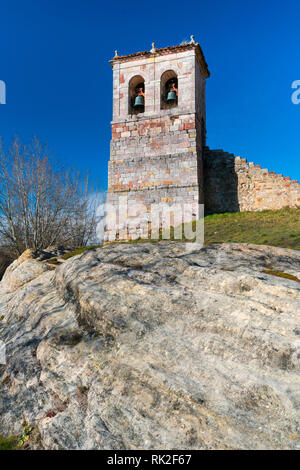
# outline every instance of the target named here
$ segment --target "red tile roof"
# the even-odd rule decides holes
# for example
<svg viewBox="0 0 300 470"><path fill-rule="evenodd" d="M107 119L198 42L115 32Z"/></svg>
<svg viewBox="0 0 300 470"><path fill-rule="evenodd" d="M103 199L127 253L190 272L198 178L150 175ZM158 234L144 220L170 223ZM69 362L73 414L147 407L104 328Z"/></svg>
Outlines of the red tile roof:
<svg viewBox="0 0 300 470"><path fill-rule="evenodd" d="M197 54L198 54L200 59L203 64L208 76L210 75L207 64L205 60L204 55L199 43L182 43L184 44L173 46L169 46L162 48L155 49L155 52L147 51L143 51L121 56L117 55L109 62L113 65L113 62L118 61L123 62L128 61L133 59L137 59L140 57L148 57L156 55L164 55L176 52L181 52L187 50L195 49Z"/></svg>

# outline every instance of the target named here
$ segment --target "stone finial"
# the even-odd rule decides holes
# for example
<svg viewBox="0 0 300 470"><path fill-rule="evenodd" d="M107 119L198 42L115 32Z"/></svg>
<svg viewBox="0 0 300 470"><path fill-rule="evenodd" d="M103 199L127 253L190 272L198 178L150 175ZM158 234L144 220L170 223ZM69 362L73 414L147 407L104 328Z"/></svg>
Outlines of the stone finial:
<svg viewBox="0 0 300 470"><path fill-rule="evenodd" d="M118 56L118 52L116 49L115 52L114 58L117 58Z"/></svg>
<svg viewBox="0 0 300 470"><path fill-rule="evenodd" d="M156 51L155 45L154 41L152 44L152 48L150 52L153 53Z"/></svg>
<svg viewBox="0 0 300 470"><path fill-rule="evenodd" d="M194 35L191 35L190 38L190 44L195 44Z"/></svg>

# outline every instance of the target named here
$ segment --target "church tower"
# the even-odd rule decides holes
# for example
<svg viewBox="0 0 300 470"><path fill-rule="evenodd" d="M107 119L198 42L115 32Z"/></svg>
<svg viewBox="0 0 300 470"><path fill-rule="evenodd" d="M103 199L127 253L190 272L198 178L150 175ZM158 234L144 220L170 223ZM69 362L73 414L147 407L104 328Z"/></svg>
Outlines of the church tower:
<svg viewBox="0 0 300 470"><path fill-rule="evenodd" d="M166 203L203 203L203 171L202 156L205 143L206 126L205 103L205 85L209 72L201 47L191 35L191 41L177 46L156 49L153 42L151 51L139 52L119 57L117 52L110 62L113 70L113 113L111 149L108 174L108 185L107 202L112 206L116 206L127 197L128 205L141 204L148 208L151 204ZM110 235L109 217L106 228L106 239L114 239ZM130 233L119 238L131 238Z"/></svg>

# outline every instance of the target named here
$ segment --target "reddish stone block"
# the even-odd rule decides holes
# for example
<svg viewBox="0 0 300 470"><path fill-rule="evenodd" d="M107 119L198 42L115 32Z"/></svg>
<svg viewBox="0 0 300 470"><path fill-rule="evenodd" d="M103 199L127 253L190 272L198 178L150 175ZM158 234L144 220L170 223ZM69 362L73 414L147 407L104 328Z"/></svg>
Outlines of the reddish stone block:
<svg viewBox="0 0 300 470"><path fill-rule="evenodd" d="M154 149L160 149L161 145L160 144L156 142L152 142L151 147Z"/></svg>
<svg viewBox="0 0 300 470"><path fill-rule="evenodd" d="M194 127L194 123L186 123L185 125L184 123L184 128L185 130L194 129L195 125Z"/></svg>
<svg viewBox="0 0 300 470"><path fill-rule="evenodd" d="M118 132L112 132L112 139L117 139L121 137L121 134Z"/></svg>

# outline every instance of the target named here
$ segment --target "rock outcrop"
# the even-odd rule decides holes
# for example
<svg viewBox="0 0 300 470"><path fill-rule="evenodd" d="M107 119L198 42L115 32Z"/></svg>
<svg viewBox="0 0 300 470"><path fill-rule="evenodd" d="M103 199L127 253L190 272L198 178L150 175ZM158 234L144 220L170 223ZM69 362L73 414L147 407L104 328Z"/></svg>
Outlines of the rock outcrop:
<svg viewBox="0 0 300 470"><path fill-rule="evenodd" d="M0 339L6 344L7 364L0 366L0 434L4 436L19 435L26 425L35 429L27 443L30 448L62 449L300 449L300 282L300 252L264 246L224 244L188 253L182 243L158 243L109 245L70 259L54 270L45 263L25 255L8 267L0 286Z"/></svg>

